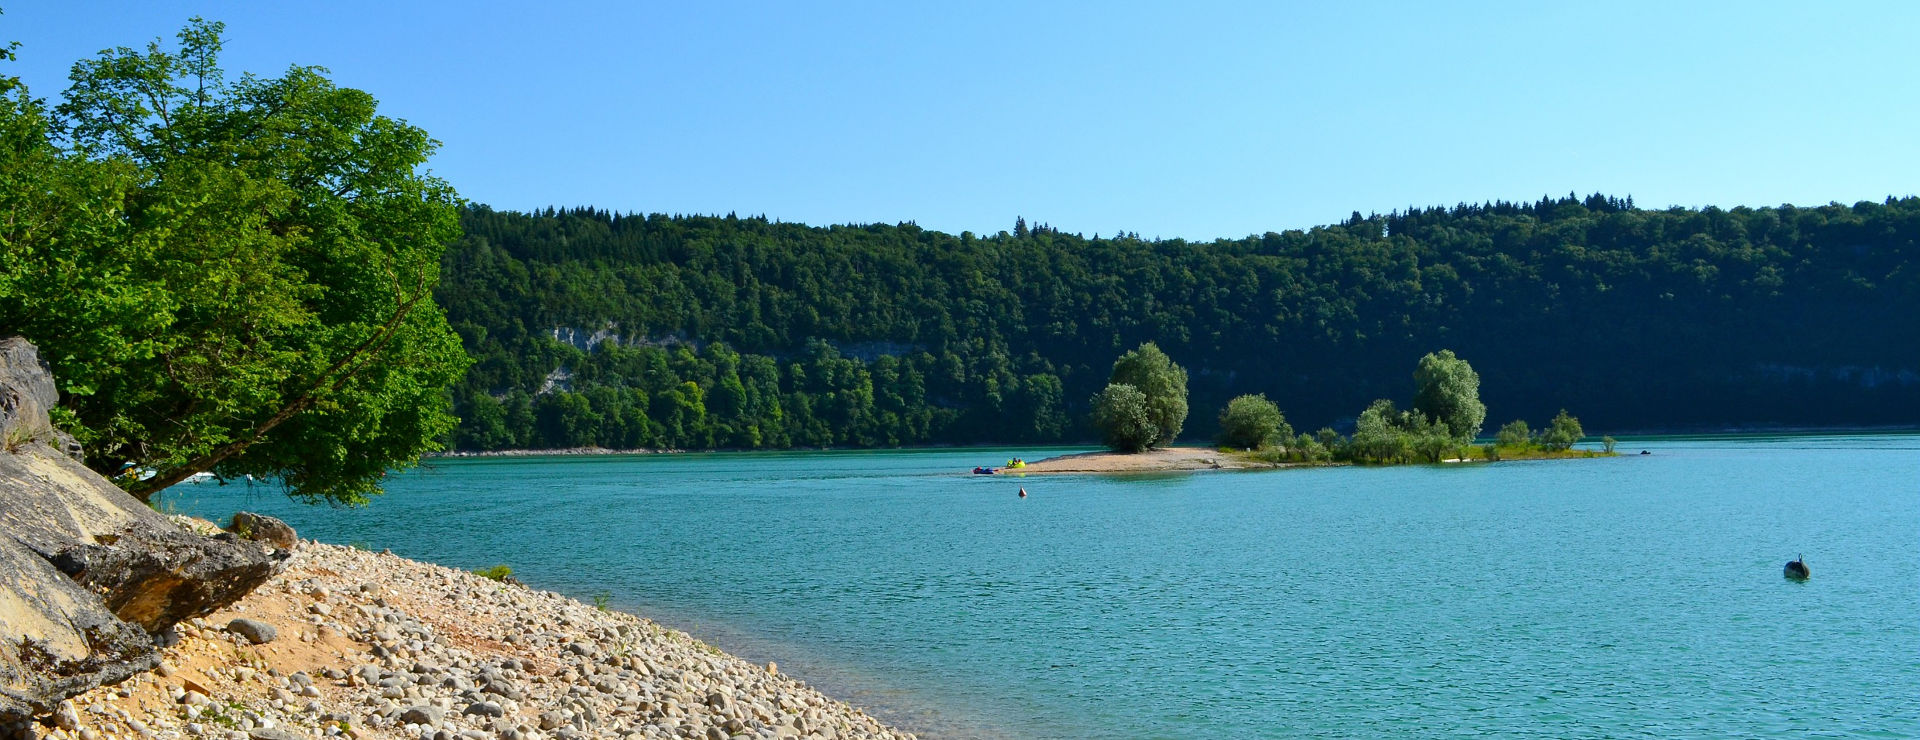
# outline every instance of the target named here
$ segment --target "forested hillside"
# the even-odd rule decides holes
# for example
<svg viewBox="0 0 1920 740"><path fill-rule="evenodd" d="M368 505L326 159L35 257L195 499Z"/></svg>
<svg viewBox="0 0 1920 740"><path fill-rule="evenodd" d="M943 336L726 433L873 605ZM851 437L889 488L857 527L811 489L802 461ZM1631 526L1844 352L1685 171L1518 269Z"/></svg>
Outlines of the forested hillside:
<svg viewBox="0 0 1920 740"><path fill-rule="evenodd" d="M1566 406L1596 432L1752 425L1867 425L1920 423L1920 198L1815 207L1639 210L1627 200L1598 196L1422 209L1349 219L1337 225L1206 243L1076 235L1018 223L1012 233L950 235L907 224L816 227L753 218L626 216L593 209L521 213L475 208L464 213L465 239L447 254L438 298L477 362L455 391L458 449L585 446L706 448L1088 440L1087 407L1120 352L1152 340L1192 373L1190 436L1212 435L1217 410L1238 393L1266 393L1303 430L1351 419L1374 398L1408 399L1415 360L1448 347L1479 370L1490 424L1521 417L1539 424Z"/></svg>

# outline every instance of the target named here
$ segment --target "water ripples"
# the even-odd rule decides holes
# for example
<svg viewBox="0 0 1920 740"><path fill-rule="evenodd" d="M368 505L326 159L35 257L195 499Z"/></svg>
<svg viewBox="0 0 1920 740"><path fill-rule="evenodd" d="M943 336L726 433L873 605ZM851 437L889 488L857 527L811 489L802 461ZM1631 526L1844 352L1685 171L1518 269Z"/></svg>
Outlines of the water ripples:
<svg viewBox="0 0 1920 740"><path fill-rule="evenodd" d="M1608 460L1112 478L967 476L961 470L1035 450L679 456L456 461L396 480L393 493L366 510L305 509L257 496L246 505L287 517L311 537L376 546L464 568L506 562L531 583L584 597L606 592L614 603L686 628L746 658L767 661L930 737L1446 736L1665 737L1920 734L1914 711L1920 678L1920 461L1910 436L1623 441L1658 454ZM217 516L239 505L233 492L196 486L172 497L186 509ZM1816 577L1803 585L1780 578L1779 563L1804 551Z"/></svg>

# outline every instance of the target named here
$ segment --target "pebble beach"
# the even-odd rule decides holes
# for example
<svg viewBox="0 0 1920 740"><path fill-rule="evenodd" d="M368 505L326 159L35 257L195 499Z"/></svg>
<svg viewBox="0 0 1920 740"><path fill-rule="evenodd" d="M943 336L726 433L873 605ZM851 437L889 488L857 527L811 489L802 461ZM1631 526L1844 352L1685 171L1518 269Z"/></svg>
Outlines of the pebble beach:
<svg viewBox="0 0 1920 740"><path fill-rule="evenodd" d="M388 554L308 541L297 546L284 572L227 610L178 625L159 670L76 697L61 705L52 728L35 728L49 740L292 740L335 737L416 740L575 740L587 738L913 738L856 708L820 693L769 664L753 664L642 617L602 609L553 593Z"/></svg>

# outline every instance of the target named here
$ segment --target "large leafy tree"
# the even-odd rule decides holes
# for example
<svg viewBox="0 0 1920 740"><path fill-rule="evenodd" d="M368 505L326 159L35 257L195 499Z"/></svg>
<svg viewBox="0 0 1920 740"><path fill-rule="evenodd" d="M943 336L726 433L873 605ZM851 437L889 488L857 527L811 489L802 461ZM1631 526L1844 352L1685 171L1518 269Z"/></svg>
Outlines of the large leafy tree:
<svg viewBox="0 0 1920 740"><path fill-rule="evenodd" d="M1109 384L1129 385L1137 389L1145 396L1148 419L1159 433L1149 447L1170 443L1180 434L1188 413L1188 376L1185 370L1175 363L1152 342L1147 342L1121 356L1114 364Z"/></svg>
<svg viewBox="0 0 1920 740"><path fill-rule="evenodd" d="M319 67L294 67L278 78L226 78L218 63L223 26L196 18L178 36L178 48L114 49L74 66L65 100L51 116L16 101L6 112L7 157L26 161L23 169L6 168L4 254L0 261L0 324L37 342L61 381L66 422L87 447L89 466L113 475L129 462L154 476L121 475L122 485L142 499L199 471L278 478L294 496L354 504L377 492L387 470L412 463L452 427L445 389L469 364L433 297L444 247L459 236L456 193L421 168L437 144L420 128L379 114L370 94L333 85Z"/></svg>
<svg viewBox="0 0 1920 740"><path fill-rule="evenodd" d="M1092 399L1094 427L1100 432L1104 444L1117 451L1127 453L1139 452L1152 446L1160 436L1160 431L1153 421L1148 397L1133 385L1114 383L1107 386Z"/></svg>
<svg viewBox="0 0 1920 740"><path fill-rule="evenodd" d="M1430 419L1444 424L1453 438L1460 443L1470 442L1480 431L1485 420L1486 408L1479 398L1480 377L1466 361L1457 357L1451 350L1445 349L1422 356L1414 375L1418 388L1413 403L1414 409Z"/></svg>

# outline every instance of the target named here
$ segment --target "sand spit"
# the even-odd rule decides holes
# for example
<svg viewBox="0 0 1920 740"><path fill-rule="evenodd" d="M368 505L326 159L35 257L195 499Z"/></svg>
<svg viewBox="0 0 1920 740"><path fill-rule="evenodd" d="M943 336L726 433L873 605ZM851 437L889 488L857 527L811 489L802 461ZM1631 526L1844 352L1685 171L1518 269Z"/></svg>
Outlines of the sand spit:
<svg viewBox="0 0 1920 740"><path fill-rule="evenodd" d="M1004 470L1010 474L1095 473L1137 473L1179 471L1250 469L1278 467L1272 464L1249 460L1203 447L1169 447L1128 454L1102 451L1060 456L1028 463L1024 468Z"/></svg>
<svg viewBox="0 0 1920 740"><path fill-rule="evenodd" d="M754 665L645 618L601 609L552 593L485 579L467 572L346 547L307 542L297 548L285 572L227 610L180 625L158 671L78 696L59 707L55 728L34 731L52 740L301 740L311 738L396 738L404 740L583 740L587 738L912 738L842 702L836 701L767 665Z"/></svg>

